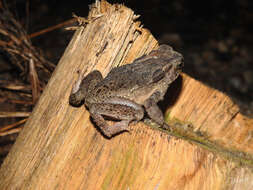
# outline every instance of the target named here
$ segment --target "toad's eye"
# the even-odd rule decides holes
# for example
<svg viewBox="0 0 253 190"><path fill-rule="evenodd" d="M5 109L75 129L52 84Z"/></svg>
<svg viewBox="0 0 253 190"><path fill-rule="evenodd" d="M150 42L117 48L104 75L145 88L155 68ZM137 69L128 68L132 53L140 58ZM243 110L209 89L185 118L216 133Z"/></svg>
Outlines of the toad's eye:
<svg viewBox="0 0 253 190"><path fill-rule="evenodd" d="M161 69L157 69L153 74L152 78L152 82L155 83L159 81L164 78L165 74L163 70Z"/></svg>

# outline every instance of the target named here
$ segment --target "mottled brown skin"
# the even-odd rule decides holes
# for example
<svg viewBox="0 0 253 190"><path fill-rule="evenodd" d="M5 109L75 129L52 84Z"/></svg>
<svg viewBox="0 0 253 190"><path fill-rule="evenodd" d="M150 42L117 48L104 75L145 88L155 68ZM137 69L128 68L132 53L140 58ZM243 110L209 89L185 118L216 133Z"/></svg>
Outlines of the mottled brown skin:
<svg viewBox="0 0 253 190"><path fill-rule="evenodd" d="M163 115L157 104L158 101L162 100L170 84L178 77L183 65L183 57L180 53L176 52L168 45L161 45L158 50L154 50L149 54L136 59L133 63L114 68L109 73L104 79L99 71L96 70L90 73L85 78L81 77L74 86L69 100L71 105L79 105L83 102L89 109L92 118L97 125L107 137L111 137L111 136L127 130L130 122L142 120L144 114L144 108L151 119L160 125L163 125L164 121ZM119 120L113 125L108 125L103 116Z"/></svg>

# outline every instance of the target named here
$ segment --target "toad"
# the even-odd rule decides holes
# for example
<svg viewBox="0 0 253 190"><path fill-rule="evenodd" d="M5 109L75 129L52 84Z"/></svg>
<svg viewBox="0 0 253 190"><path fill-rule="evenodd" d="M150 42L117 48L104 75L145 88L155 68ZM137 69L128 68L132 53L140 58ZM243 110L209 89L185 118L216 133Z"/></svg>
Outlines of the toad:
<svg viewBox="0 0 253 190"><path fill-rule="evenodd" d="M104 79L99 71L95 70L91 72L85 77L79 76L79 78L73 87L69 100L71 105L77 106L83 103L88 108L92 119L101 130L103 134L109 138L123 131L128 131L129 125L132 122L139 122L144 116L144 110L147 114L156 124L161 125L165 124L163 114L157 104L157 102L161 101L170 85L180 74L183 64L183 56L179 53L175 51L168 45L161 45L158 49L152 51L148 54L140 57L133 61L133 63L113 68ZM117 121L113 125L109 125L105 119L106 118L110 118Z"/></svg>

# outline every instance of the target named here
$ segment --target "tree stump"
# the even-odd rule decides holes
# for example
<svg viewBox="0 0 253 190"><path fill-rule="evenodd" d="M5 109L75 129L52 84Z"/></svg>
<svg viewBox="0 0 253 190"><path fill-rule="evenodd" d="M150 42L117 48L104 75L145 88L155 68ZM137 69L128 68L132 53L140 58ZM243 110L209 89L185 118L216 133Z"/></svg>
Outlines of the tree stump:
<svg viewBox="0 0 253 190"><path fill-rule="evenodd" d="M123 189L167 189L253 189L253 176L252 172L253 162L253 143L252 138L253 130L253 120L241 115L237 106L225 95L218 91L206 86L184 74L170 88L166 100L171 103L166 105L166 119L172 130L165 130L147 125L142 122L132 125L130 133L124 133L111 139L104 138L91 122L88 111L84 108L75 108L69 105L68 98L73 84L77 77L78 71L87 73L98 68L105 76L113 67L123 64L131 63L134 59L158 47L158 43L148 30L140 27L140 22L135 21L137 17L130 9L122 5L112 5L104 1L97 1L91 8L88 18L87 23L79 27L60 61L33 112L0 169L0 189Z"/></svg>

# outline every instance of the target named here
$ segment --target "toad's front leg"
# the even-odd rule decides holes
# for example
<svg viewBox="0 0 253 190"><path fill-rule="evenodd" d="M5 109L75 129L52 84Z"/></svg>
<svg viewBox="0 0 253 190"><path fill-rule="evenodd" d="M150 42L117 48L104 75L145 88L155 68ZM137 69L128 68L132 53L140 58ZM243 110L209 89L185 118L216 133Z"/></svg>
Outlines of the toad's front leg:
<svg viewBox="0 0 253 190"><path fill-rule="evenodd" d="M103 134L110 138L114 135L124 131L128 131L129 123L132 121L138 121L142 119L144 115L144 112L143 107L127 99L118 97L113 97L105 100L104 102L100 103L94 103L89 106L89 111L91 115L91 116L98 127L102 130ZM108 125L103 116L106 116L113 119L119 120L121 120L112 125Z"/></svg>
<svg viewBox="0 0 253 190"><path fill-rule="evenodd" d="M158 106L157 103L159 101L162 99L163 99L164 94L158 91L155 91L146 101L145 99L144 106L146 111L151 119L157 123L157 124L162 125L164 124L164 117L162 112Z"/></svg>

